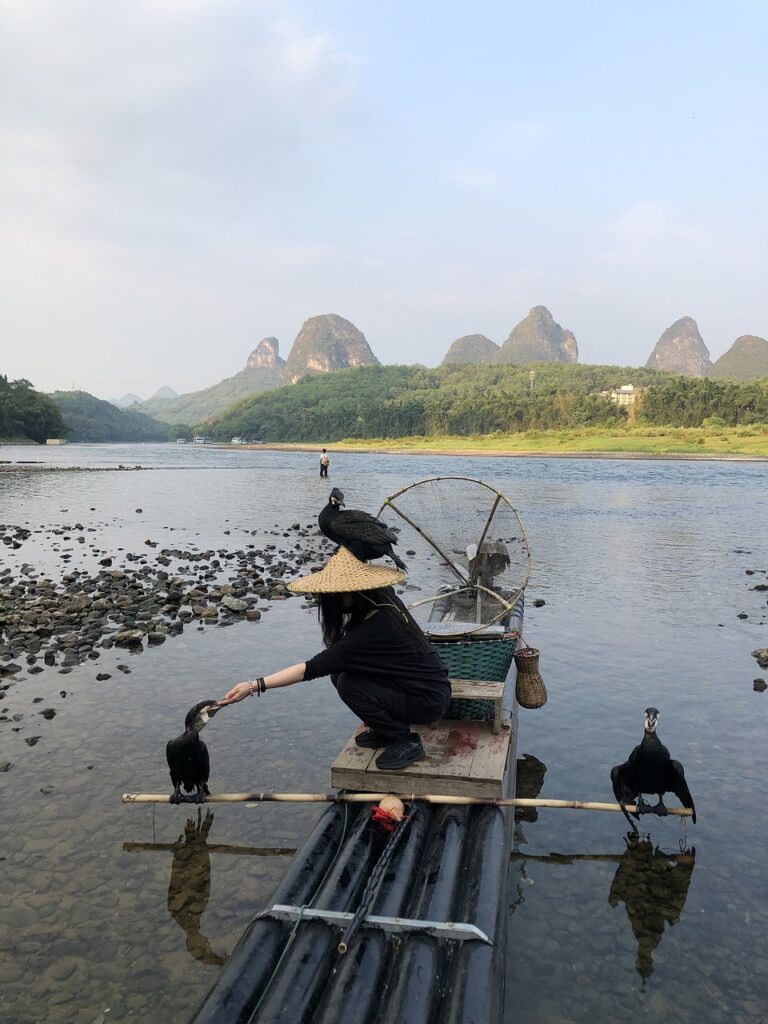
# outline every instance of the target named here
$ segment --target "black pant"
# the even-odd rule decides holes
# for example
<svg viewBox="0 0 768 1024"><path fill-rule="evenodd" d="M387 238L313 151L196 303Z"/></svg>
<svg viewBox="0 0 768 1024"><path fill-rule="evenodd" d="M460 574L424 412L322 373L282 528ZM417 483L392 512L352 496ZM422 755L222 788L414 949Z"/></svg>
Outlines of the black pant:
<svg viewBox="0 0 768 1024"><path fill-rule="evenodd" d="M327 477L328 475L328 465L325 465L321 463L320 466L320 477Z"/></svg>
<svg viewBox="0 0 768 1024"><path fill-rule="evenodd" d="M383 736L388 743L405 737L410 733L410 723L428 724L437 721L445 712L451 694L447 690L444 703L438 698L425 699L390 687L383 683L345 673L330 677L342 700L367 726Z"/></svg>

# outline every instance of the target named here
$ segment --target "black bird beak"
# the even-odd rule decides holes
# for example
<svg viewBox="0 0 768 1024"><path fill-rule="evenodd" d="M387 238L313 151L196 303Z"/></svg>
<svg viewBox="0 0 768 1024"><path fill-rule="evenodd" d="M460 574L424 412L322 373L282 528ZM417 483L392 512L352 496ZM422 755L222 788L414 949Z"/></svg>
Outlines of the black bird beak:
<svg viewBox="0 0 768 1024"><path fill-rule="evenodd" d="M206 709L209 718L212 718L221 708L217 703L213 702L210 707Z"/></svg>

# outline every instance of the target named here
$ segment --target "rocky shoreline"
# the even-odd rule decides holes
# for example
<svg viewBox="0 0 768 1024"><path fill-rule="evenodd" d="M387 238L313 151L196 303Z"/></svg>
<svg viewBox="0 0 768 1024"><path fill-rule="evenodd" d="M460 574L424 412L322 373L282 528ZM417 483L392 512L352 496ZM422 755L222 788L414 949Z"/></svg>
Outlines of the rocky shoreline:
<svg viewBox="0 0 768 1024"><path fill-rule="evenodd" d="M0 472L73 472L122 472L149 471L154 468L140 465L128 466L121 465L110 467L84 466L59 466L54 464L35 461L21 461L19 462L0 462Z"/></svg>
<svg viewBox="0 0 768 1024"><path fill-rule="evenodd" d="M53 669L64 676L86 661L95 661L114 648L136 655L180 635L186 627L227 626L239 621L258 622L271 603L292 597L285 584L293 577L321 566L331 549L330 543L318 535L316 524L268 531L280 540L232 549L158 548L158 542L147 538L144 553L106 552L86 535L97 531L78 522L45 528L65 568L72 555L57 542L82 543L94 559L94 568L66 571L57 579L14 554L15 569L7 563L0 570L0 702L9 696L9 690L28 678ZM11 554L20 551L33 534L26 526L0 523L0 542ZM0 722L14 721L12 728L20 733L23 715L9 715L9 709L0 703ZM49 721L57 714L53 707L40 712ZM116 669L128 675L131 670L126 664L116 664ZM103 670L96 679L109 680L111 673ZM12 764L0 761L0 771L8 771ZM26 742L33 746L40 737L28 736Z"/></svg>

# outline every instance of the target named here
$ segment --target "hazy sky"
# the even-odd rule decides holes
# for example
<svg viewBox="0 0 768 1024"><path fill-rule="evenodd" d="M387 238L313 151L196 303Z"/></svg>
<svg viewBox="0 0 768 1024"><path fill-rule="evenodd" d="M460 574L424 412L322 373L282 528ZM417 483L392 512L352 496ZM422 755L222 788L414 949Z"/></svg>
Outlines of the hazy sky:
<svg viewBox="0 0 768 1024"><path fill-rule="evenodd" d="M284 357L306 318L334 311L360 327L380 361L438 364L457 336L481 332L500 344L532 305L543 304L577 337L581 361L643 365L664 328L683 314L695 317L714 360L742 333L768 337L768 140L768 6L763 0L492 2L324 0L321 4L232 0L0 0L0 373L30 379L40 390L77 387L106 398L134 392L146 398L164 383L181 392L202 388L239 370L262 336L277 335Z"/></svg>

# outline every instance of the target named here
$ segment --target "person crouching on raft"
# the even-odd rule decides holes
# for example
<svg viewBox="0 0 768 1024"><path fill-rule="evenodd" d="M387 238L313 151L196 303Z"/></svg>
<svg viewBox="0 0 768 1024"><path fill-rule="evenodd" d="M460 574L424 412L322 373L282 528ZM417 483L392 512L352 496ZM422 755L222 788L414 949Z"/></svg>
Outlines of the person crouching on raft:
<svg viewBox="0 0 768 1024"><path fill-rule="evenodd" d="M322 569L288 584L289 591L319 595L318 614L326 649L308 660L272 674L236 684L217 705L224 706L268 690L329 675L341 699L367 726L354 737L358 747L385 748L375 761L380 770L399 770L426 757L420 734L412 732L409 725L433 723L445 715L451 694L447 669L408 610L391 588L407 575L401 570L362 562L341 546Z"/></svg>

